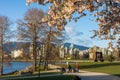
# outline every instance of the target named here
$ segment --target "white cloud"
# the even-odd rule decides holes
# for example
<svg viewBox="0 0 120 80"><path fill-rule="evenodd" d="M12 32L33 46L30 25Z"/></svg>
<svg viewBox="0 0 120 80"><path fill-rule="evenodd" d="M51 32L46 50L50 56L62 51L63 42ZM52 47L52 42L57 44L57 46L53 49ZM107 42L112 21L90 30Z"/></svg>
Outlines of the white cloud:
<svg viewBox="0 0 120 80"><path fill-rule="evenodd" d="M76 31L73 27L65 27L66 34L73 37L77 37L83 35L83 32Z"/></svg>
<svg viewBox="0 0 120 80"><path fill-rule="evenodd" d="M71 27L65 27L65 30L67 34L73 34L74 33L74 29Z"/></svg>
<svg viewBox="0 0 120 80"><path fill-rule="evenodd" d="M67 42L75 44L84 45L85 45L89 46L92 42L89 40L85 40L80 36L84 35L84 33L74 29L73 27L65 27L66 34L67 34L69 38L70 39L65 41Z"/></svg>

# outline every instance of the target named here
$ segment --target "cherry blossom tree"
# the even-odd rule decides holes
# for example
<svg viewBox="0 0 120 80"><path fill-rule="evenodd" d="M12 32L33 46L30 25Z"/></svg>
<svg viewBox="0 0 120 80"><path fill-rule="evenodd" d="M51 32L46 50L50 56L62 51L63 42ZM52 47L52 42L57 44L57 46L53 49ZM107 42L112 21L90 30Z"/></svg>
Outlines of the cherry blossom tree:
<svg viewBox="0 0 120 80"><path fill-rule="evenodd" d="M119 29L120 21L119 23L120 19L120 0L27 0L26 3L26 4L30 5L29 4L33 2L38 2L40 4L45 4L49 3L52 5L50 5L48 13L49 15L44 18L43 17L43 21L45 21L49 20L48 23L49 26L53 26L53 25L58 27L58 29L60 25L60 27L64 27L68 21L73 20L77 21L81 17L86 15L85 10L87 10L91 12L96 12L95 14L93 13L94 16L98 16L97 17L96 21L99 22L99 27L100 27L98 31L98 34L99 36L104 35L109 35L107 34L111 33L111 29L113 29L114 34L118 34L120 33ZM76 14L77 13L80 15L78 16L77 17L72 14ZM111 35L107 36L110 37L110 36Z"/></svg>
<svg viewBox="0 0 120 80"><path fill-rule="evenodd" d="M47 22L49 26L54 26L58 29L60 30L64 28L64 27L69 21L74 20L76 22L82 17L87 15L86 10L92 13L95 18L96 18L96 22L98 22L99 28L98 30L93 30L94 34L95 33L92 37L93 38L97 36L102 39L107 40L112 40L116 39L116 35L119 35L120 33L120 0L26 0L26 4L29 5L34 2L36 2L41 5L50 4L49 8L48 15L42 19L43 22ZM77 16L75 15L76 13L77 15Z"/></svg>

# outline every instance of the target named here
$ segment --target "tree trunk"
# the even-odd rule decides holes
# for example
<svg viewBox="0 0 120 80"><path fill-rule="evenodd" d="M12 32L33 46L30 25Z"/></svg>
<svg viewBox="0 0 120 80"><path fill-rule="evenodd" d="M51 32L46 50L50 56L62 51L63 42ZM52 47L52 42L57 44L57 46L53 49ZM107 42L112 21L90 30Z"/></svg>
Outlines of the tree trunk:
<svg viewBox="0 0 120 80"><path fill-rule="evenodd" d="M3 73L3 35L1 33L0 39L1 37L0 42L0 55L1 53L0 57L1 55L0 59L1 63L0 64L0 77Z"/></svg>
<svg viewBox="0 0 120 80"><path fill-rule="evenodd" d="M3 56L2 56L1 55L1 59L0 68L0 76L4 75L3 74ZM2 54L3 55L3 52Z"/></svg>
<svg viewBox="0 0 120 80"><path fill-rule="evenodd" d="M51 36L52 32L51 34L52 28L50 26L50 31L48 32L47 39L48 37L47 44L47 48L46 55L45 59L44 70L48 70L48 61L49 55L51 52L51 48L50 43L51 45L50 41L51 43Z"/></svg>
<svg viewBox="0 0 120 80"><path fill-rule="evenodd" d="M34 72L37 71L37 63L36 59L34 59L33 64L33 70Z"/></svg>
<svg viewBox="0 0 120 80"><path fill-rule="evenodd" d="M33 66L35 72L36 70L37 72L37 57L36 53L37 55L36 48L36 43L34 41L33 46L33 64L34 68Z"/></svg>
<svg viewBox="0 0 120 80"><path fill-rule="evenodd" d="M44 70L48 70L48 60L46 60L44 66Z"/></svg>
<svg viewBox="0 0 120 80"><path fill-rule="evenodd" d="M36 30L36 26L34 26L34 30L33 41L33 54L34 62L33 60L34 67L34 71L37 71L37 35Z"/></svg>

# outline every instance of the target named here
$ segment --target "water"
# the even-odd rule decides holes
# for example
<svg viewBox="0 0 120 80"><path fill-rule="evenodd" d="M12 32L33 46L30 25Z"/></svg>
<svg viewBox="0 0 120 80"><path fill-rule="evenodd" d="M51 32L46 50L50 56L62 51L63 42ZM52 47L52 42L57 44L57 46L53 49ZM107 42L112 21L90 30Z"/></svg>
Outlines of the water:
<svg viewBox="0 0 120 80"><path fill-rule="evenodd" d="M16 71L24 69L28 66L31 66L32 64L32 62L12 62L11 61L10 66L8 66L4 64L3 69L3 74L5 74L18 70Z"/></svg>

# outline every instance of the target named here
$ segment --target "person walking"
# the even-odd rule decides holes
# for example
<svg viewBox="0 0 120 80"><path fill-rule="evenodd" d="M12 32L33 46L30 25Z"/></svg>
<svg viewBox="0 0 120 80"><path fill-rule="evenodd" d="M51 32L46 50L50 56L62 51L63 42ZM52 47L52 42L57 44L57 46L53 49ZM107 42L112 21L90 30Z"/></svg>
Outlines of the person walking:
<svg viewBox="0 0 120 80"><path fill-rule="evenodd" d="M79 69L79 67L78 63L76 63L75 68Z"/></svg>

